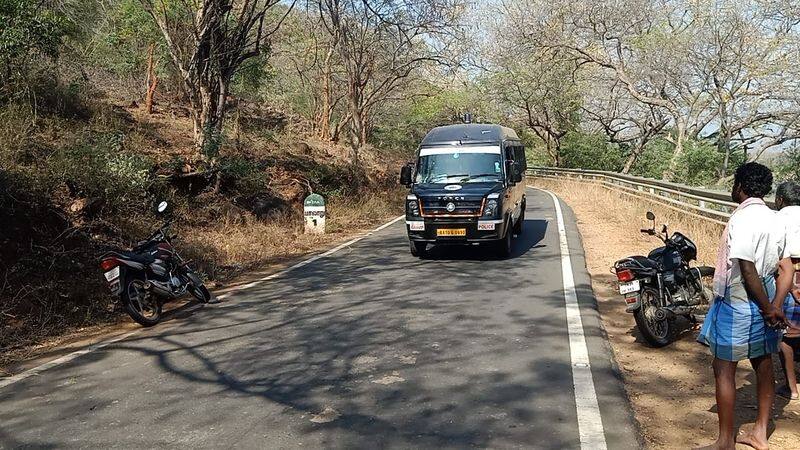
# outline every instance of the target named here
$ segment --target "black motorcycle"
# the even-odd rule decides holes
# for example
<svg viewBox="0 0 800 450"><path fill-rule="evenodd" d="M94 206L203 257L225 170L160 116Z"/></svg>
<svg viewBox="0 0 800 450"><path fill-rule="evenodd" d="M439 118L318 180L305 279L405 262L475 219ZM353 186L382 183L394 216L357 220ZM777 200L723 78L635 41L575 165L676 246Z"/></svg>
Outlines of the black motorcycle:
<svg viewBox="0 0 800 450"><path fill-rule="evenodd" d="M676 325L676 319L681 316L696 324L695 312L701 307L709 304L712 298L712 292L703 283L704 277L713 277L715 268L705 266L691 267L690 263L697 258L697 247L689 238L678 232L669 235L666 223L659 234L655 229L655 215L649 211L646 218L654 223L650 229L641 229L642 233L658 237L665 245L655 249L647 256L633 256L618 261L613 265L619 282L620 293L624 296L628 312L633 313L636 324L645 340L655 347L662 347L670 343L679 332Z"/></svg>
<svg viewBox="0 0 800 450"><path fill-rule="evenodd" d="M200 278L190 267L188 261L183 260L171 243L178 236L169 234L169 219L146 240L141 242L130 251L110 251L101 256L101 267L111 290L114 295L120 295L123 306L133 320L146 327L155 325L161 320L163 304L167 301L176 299L188 293L204 304L211 300L211 295ZM161 215L167 208L167 202L161 202L157 209Z"/></svg>

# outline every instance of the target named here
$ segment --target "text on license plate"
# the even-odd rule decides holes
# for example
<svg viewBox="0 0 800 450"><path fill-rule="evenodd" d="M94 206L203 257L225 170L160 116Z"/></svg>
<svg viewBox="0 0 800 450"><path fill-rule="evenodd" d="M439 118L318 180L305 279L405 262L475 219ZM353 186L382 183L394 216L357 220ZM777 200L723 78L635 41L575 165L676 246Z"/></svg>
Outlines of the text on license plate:
<svg viewBox="0 0 800 450"><path fill-rule="evenodd" d="M119 266L118 266L108 271L104 274L108 282L110 282L115 279L119 277L120 273L120 269Z"/></svg>
<svg viewBox="0 0 800 450"><path fill-rule="evenodd" d="M625 283L620 283L619 286L620 293L623 295L639 291L640 289L640 280L635 280Z"/></svg>
<svg viewBox="0 0 800 450"><path fill-rule="evenodd" d="M464 228L457 229L439 228L441 229L437 229L437 236L466 236L466 229Z"/></svg>

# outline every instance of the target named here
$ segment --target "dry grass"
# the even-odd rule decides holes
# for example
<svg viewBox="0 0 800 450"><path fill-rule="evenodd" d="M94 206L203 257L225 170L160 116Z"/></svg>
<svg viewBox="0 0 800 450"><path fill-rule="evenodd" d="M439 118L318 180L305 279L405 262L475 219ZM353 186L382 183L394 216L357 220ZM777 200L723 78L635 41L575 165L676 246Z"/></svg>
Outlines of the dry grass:
<svg viewBox="0 0 800 450"><path fill-rule="evenodd" d="M307 253L340 239L368 229L402 213L402 193L398 189L366 194L357 201L332 198L328 206L326 235L309 235L303 233L303 224L299 209L296 214L266 221L247 216L242 220L225 219L210 226L192 228L181 235L186 242L186 247L192 249L190 257L201 263L201 269L216 279L225 279L245 271Z"/></svg>
<svg viewBox="0 0 800 450"><path fill-rule="evenodd" d="M715 439L717 423L710 352L695 341L697 331L685 330L674 343L661 349L653 349L644 342L636 329L632 316L624 311L624 304L617 290L616 278L609 269L615 260L634 254L646 254L659 244L656 239L639 233L639 229L648 226L645 216L646 210L652 210L662 222L669 221L671 230L683 232L698 244L700 264L713 264L722 227L709 222L683 217L676 211L614 192L597 185L553 180L535 180L534 185L553 191L575 211L586 255L587 266L603 323L625 382L625 386L648 447L662 449L693 448L711 443ZM796 449L800 440L800 406L777 397L773 411L775 429L770 438L771 449ZM756 419L755 378L747 361L740 363L737 373L736 424L747 430ZM782 383L779 366L776 361L776 378Z"/></svg>
<svg viewBox="0 0 800 450"><path fill-rule="evenodd" d="M637 249L652 249L658 241L654 238L640 233L640 229L651 226L645 216L647 211L655 212L657 219L657 230L660 230L661 224L666 223L671 231L679 231L690 238L698 246L698 263L708 265L714 265L720 237L723 227L715 223L685 216L673 209L646 200L642 200L593 184L584 182L537 179L535 185L554 192L570 205L579 198L583 204L594 205L593 216L598 223L586 225L608 228L613 232L627 236L632 243L645 244Z"/></svg>

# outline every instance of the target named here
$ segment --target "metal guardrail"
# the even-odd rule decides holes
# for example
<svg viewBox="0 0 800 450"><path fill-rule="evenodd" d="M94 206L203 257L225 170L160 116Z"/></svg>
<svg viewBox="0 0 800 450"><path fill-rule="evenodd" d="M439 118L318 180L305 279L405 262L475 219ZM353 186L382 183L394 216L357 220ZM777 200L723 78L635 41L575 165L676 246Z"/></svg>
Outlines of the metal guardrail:
<svg viewBox="0 0 800 450"><path fill-rule="evenodd" d="M731 201L730 192L719 191L697 188L679 184L611 172L590 170L541 167L535 167L528 170L528 176L534 178L545 178L568 179L579 182L595 183L629 196L650 201L694 217L725 225L732 212L738 205Z"/></svg>

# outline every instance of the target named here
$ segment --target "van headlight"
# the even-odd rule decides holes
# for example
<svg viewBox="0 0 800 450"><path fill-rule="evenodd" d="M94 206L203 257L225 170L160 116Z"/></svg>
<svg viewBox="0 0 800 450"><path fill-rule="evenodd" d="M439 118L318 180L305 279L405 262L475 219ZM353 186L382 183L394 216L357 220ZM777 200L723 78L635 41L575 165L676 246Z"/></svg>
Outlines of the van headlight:
<svg viewBox="0 0 800 450"><path fill-rule="evenodd" d="M483 217L496 217L497 213L499 209L499 205L498 200L494 198L489 198L486 202L483 213Z"/></svg>
<svg viewBox="0 0 800 450"><path fill-rule="evenodd" d="M419 206L419 202L415 196L408 196L407 200L406 209L407 214L411 216L420 216Z"/></svg>

